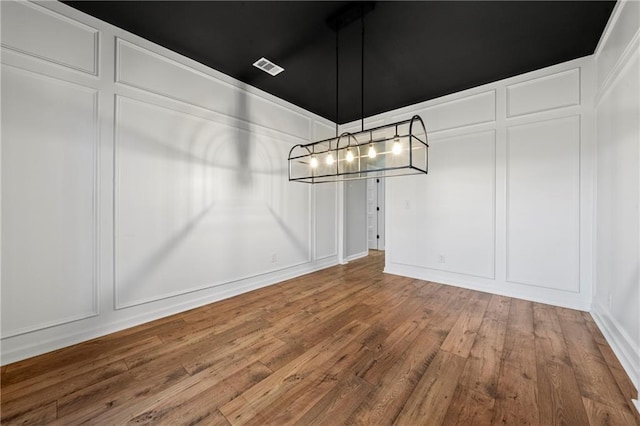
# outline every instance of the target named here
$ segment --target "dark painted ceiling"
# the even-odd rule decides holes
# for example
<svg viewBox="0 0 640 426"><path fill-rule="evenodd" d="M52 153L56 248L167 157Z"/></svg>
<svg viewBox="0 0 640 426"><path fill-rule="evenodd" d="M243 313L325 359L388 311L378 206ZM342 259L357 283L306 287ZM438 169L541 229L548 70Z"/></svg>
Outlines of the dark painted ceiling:
<svg viewBox="0 0 640 426"><path fill-rule="evenodd" d="M408 2L375 2L373 10L365 15L364 78L364 115L368 116L588 55L593 53L616 1L448 1ZM333 121L336 117L336 33L326 24L329 18L352 6L353 2L286 1L282 2L160 1L65 1L64 3L195 60ZM357 20L339 31L339 122L343 123L361 118L361 20ZM253 67L252 63L263 56L284 67L285 71L273 77Z"/></svg>

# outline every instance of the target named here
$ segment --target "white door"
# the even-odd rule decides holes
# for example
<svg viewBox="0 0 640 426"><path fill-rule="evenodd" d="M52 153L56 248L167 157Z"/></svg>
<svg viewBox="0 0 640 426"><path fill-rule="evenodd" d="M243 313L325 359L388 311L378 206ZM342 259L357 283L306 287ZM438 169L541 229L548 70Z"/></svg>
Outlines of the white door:
<svg viewBox="0 0 640 426"><path fill-rule="evenodd" d="M368 245L369 249L380 250L384 250L384 179L372 178L367 180L367 227Z"/></svg>

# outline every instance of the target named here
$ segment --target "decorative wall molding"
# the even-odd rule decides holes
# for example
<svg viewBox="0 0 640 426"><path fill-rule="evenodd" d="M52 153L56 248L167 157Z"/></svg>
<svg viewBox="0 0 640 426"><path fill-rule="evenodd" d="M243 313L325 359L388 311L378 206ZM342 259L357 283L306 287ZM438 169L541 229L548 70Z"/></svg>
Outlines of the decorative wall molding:
<svg viewBox="0 0 640 426"><path fill-rule="evenodd" d="M3 65L59 80L70 87L83 87L94 95L91 108L84 108L86 114L91 109L95 139L84 137L76 146L89 139L94 143L93 182L92 208L94 231L92 262L80 261L88 274L90 266L94 279L87 279L80 299L87 302L70 311L71 315L58 315L50 322L38 321L37 327L12 329L11 337L2 336L2 363L11 362L93 338L125 328L328 267L338 263L336 241L331 251L328 237L320 259L313 260L312 253L316 249L315 214L310 209L312 193L307 186L290 186L286 180L268 188L258 182L263 199L270 200L273 191L279 192L270 214L266 210L264 216L276 215L284 225L294 218L293 230L301 249L296 251L290 235L283 237L273 251L281 250L278 262L261 260L250 268L240 269L227 268L226 276L214 274L213 278L224 278L237 273L233 279L222 279L213 286L193 287L167 286L163 289L180 290L153 300L139 300L123 309L127 303L117 302L117 281L113 274L116 267L114 244L116 240L114 202L117 191L114 174L117 170L114 157L120 149L116 125L123 124L115 104L123 99L176 114L179 128L192 126L193 121L228 128L232 132L252 135L251 144L267 145L275 173L286 174L286 166L278 162L293 144L311 140L312 122L330 129L330 122L279 99L120 29L91 17L59 2L30 3L20 0L2 2ZM168 77L147 81L146 76L132 80L130 70L123 62L125 49L130 57L140 59L146 67L157 64L160 68L151 68L149 76L157 75L157 71L168 70ZM11 26L11 7L30 16L14 20L20 23L45 22L25 37L5 37L7 30L17 36L25 32ZM62 50L38 50L38 46L46 46L51 40L42 35L57 29L51 37L56 40L78 33L77 43L58 43ZM237 114L224 108L236 96L250 103L247 114ZM206 91L214 93L223 109L213 108L197 94ZM174 93L186 79L197 89L192 97ZM90 314L72 315L85 307L91 307ZM254 242L246 241L247 252L256 247ZM135 123L136 117L127 117L127 123ZM253 167L253 173L262 173L261 169ZM130 295L145 295L144 290ZM271 233L286 232L279 228ZM100 282L111 283L102 288Z"/></svg>
<svg viewBox="0 0 640 426"><path fill-rule="evenodd" d="M172 292L131 302L124 302L120 294L118 265L119 253L120 217L120 202L119 193L122 185L120 181L121 145L119 130L122 126L121 112L123 103L131 103L158 110L163 110L175 114L188 116L193 119L225 127L225 123L220 123L198 116L191 115L182 111L148 103L137 99L116 95L115 146L114 144L115 160L114 213L114 232L113 236L114 252L114 281L115 309L123 309L198 291L239 282L258 277L266 276L303 265L312 261L313 240L311 235L312 225L312 218L309 214L307 227L309 235L307 240L308 248L307 258L302 261L285 264L280 263L279 267L268 268L256 274L241 274L230 280L220 280L197 286L186 287L177 292ZM305 185L308 195L309 211L311 211L311 192ZM286 158L283 153L282 159Z"/></svg>
<svg viewBox="0 0 640 426"><path fill-rule="evenodd" d="M2 361L2 366L7 364L90 340L97 337L102 336L175 314L223 300L252 291L337 265L337 259L333 258L317 261L281 272L272 276L258 277L262 279L239 282L237 286L219 287L219 291L214 294L208 294L183 300L177 300L170 305L161 307L149 305L143 310L138 310L138 313L125 316L118 316L115 320L107 322L99 321L100 317L86 320L90 323L73 331L60 330L52 340L33 339L14 344L9 348L3 344Z"/></svg>
<svg viewBox="0 0 640 426"><path fill-rule="evenodd" d="M610 93L611 89L615 87L621 76L625 74L636 56L640 55L640 29L638 31L617 61L598 89L596 94L594 103L596 107L600 104L601 100Z"/></svg>
<svg viewBox="0 0 640 426"><path fill-rule="evenodd" d="M385 272L448 284L577 309L588 310L591 303L591 270L584 268L583 261L588 261L592 245L591 238L592 214L587 210L593 201L589 193L594 165L590 161L593 150L591 127L592 89L589 85L594 66L592 58L581 58L488 84L462 92L376 116L370 119L399 119L413 113L421 113L429 132L429 139L435 149L441 141L490 132L495 133L494 156L494 191L491 197L493 201L494 260L492 277L454 268L449 255L443 268L431 257L446 253L447 249L443 247L444 252L425 253L425 236L412 238L410 228L414 222L418 224L425 220L420 201L426 197L425 186L416 181L406 180L402 188L391 185L388 190L387 215L388 242ZM512 272L507 278L507 214L509 199L507 195L507 182L508 128L525 129L557 120L577 120L570 133L565 124L562 138L570 138L569 146L560 149L574 172L566 185L575 198L562 222L570 226L572 237L567 240L574 247L571 286L567 286L562 277L553 279L551 284L544 282L545 287L539 286L540 282L528 280L513 282L515 278ZM431 109L444 103L454 105L458 101L488 93L495 93L494 121L480 122L470 119L466 108L451 111L459 113L461 126L439 130L440 125L430 126L433 122L428 115ZM511 117L507 117L507 87L511 87L511 100L534 88L541 90L538 96L549 94L551 98L547 104L533 101L519 110L510 109ZM571 84L571 89L559 97L552 89L559 82ZM559 271L557 263L550 262L553 267L547 273L547 279ZM438 201L431 198L422 202L434 208ZM434 161L427 179L434 179L436 170ZM393 243L398 237L402 242Z"/></svg>
<svg viewBox="0 0 640 426"><path fill-rule="evenodd" d="M92 27L57 13L33 3L21 0L17 1L4 1L2 16L2 47L9 49L43 62L57 65L65 68L98 77L99 39L99 31ZM60 45L73 47L65 51L60 50L48 51L52 45ZM89 59L81 60L73 57L84 53ZM78 41L84 32L85 39L82 45L78 45ZM23 25L30 20L37 22L30 25ZM82 47L89 47L89 51L82 51ZM33 26L38 28L37 33L33 31ZM63 53L66 57L55 56ZM45 25L44 21L48 21Z"/></svg>
<svg viewBox="0 0 640 426"><path fill-rule="evenodd" d="M492 208L489 228L491 229L491 234L495 236L496 230L496 140L496 129L478 131L467 133L456 134L455 136L447 136L443 137L439 135L430 139L430 145L435 148L437 145L451 143L473 137L490 136L491 140L490 144L491 168L491 204ZM495 271L496 249L495 238L492 238L491 245L491 263L490 272L485 274L476 273L466 270L457 269L454 267L439 267L434 263L422 265L423 268L436 271L447 272L472 277L484 279L495 279Z"/></svg>
<svg viewBox="0 0 640 426"><path fill-rule="evenodd" d="M640 184L638 180L638 142L640 131L638 124L638 90L640 55L640 2L622 0L617 2L594 55L597 72L595 101L597 160L597 182L595 202L596 239L594 261L594 290L591 312L596 323L639 392L637 398L633 402L640 412L640 337L637 333L640 327L639 304L637 289L638 243L640 238L637 234L638 225L637 208Z"/></svg>
<svg viewBox="0 0 640 426"><path fill-rule="evenodd" d="M558 109L565 107L580 105L580 89L581 83L580 68L572 69L551 74L516 83L506 86L506 92L507 118L509 118ZM540 92L546 95L552 94L552 96L539 97Z"/></svg>
<svg viewBox="0 0 640 426"><path fill-rule="evenodd" d="M579 115L556 118L547 120L507 127L506 180L506 265L506 282L567 291L574 293L580 293L580 198L580 148L581 144L580 119ZM575 225L573 247L576 264L574 265L575 281L573 289L563 289L558 282L554 283L545 283L541 281L517 277L514 273L511 262L512 257L510 240L512 242L511 227L511 214L510 210L511 202L511 172L512 168L510 152L513 141L510 136L511 132L517 129L538 127L561 122L572 122L577 137L576 141L568 141L575 144L572 160L575 169L572 193L576 198L573 208L574 214L571 223ZM539 172L544 174L544 165L540 164ZM553 148L551 147L538 147L542 150ZM562 279L563 284L568 280ZM554 204L549 200L548 203Z"/></svg>
<svg viewBox="0 0 640 426"><path fill-rule="evenodd" d="M496 118L496 90L492 89L453 99L446 97L437 101L434 104L426 106L421 104L419 108L412 108L399 114L394 114L392 118L395 121L409 118L413 115L417 114L426 120L425 124L430 135L434 133L454 129L459 129L476 125L495 122Z"/></svg>
<svg viewBox="0 0 640 426"><path fill-rule="evenodd" d="M600 92L605 85L608 78L614 73L614 69L618 66L620 61L628 54L629 47L634 44L633 40L637 37L640 30L640 3L635 0L622 0L617 2L607 24L594 53L597 74L596 79L596 92Z"/></svg>
<svg viewBox="0 0 640 426"><path fill-rule="evenodd" d="M119 84L215 112L243 121L247 121L247 116L251 113L252 125L259 125L274 131L290 135L308 141L311 133L311 119L299 113L258 95L244 90L242 85L238 86L231 84L181 63L161 54L152 51L120 38L116 38L116 73L115 82ZM189 78L200 78L209 85L215 85L220 90L228 91L214 98L208 97L206 101L191 99L182 92ZM174 77L182 81L182 85L169 85L162 87L160 82L152 83L149 79L142 76L138 79L136 74L145 74L152 66L150 61L155 61L179 72ZM279 129L272 126L269 119L251 112L250 108L255 108L261 103L265 103L269 108L273 108L289 116L298 130ZM236 100L237 105L230 104L228 100L229 95ZM200 92L194 88L193 93ZM132 71L134 75L126 75Z"/></svg>
<svg viewBox="0 0 640 426"><path fill-rule="evenodd" d="M15 329L3 331L1 339L6 339L21 336L77 321L94 317L99 315L99 263L100 243L98 202L99 196L99 119L98 114L99 92L95 89L33 71L2 63L4 78L13 73L18 76L34 79L44 83L64 88L66 90L82 92L90 96L91 122L93 140L85 140L91 148L92 169L90 202L91 206L91 235L89 236L91 249L91 278L90 282L91 294L91 308L83 312L73 313ZM7 145L10 141L4 140L4 146L5 154L8 149ZM10 185L7 181L4 185Z"/></svg>

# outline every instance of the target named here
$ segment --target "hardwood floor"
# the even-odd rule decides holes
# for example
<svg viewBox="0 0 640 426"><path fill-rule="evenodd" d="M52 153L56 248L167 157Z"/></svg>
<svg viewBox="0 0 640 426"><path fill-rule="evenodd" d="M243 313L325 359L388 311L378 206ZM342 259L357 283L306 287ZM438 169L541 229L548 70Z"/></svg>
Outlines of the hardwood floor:
<svg viewBox="0 0 640 426"><path fill-rule="evenodd" d="M461 425L637 425L640 421L629 401L638 394L588 313L581 312L412 279L383 274L384 254L373 251L370 257L322 271L44 355L5 366L1 374L1 424L215 424L334 425L338 424Z"/></svg>

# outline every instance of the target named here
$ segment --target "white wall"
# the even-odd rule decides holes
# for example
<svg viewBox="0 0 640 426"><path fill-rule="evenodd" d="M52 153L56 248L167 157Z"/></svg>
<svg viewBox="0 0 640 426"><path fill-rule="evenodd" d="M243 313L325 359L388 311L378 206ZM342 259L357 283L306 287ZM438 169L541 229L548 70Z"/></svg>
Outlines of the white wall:
<svg viewBox="0 0 640 426"><path fill-rule="evenodd" d="M14 361L234 295L337 263L337 185L313 186L287 182L287 154L291 145L333 135L334 124L167 50L56 2L33 3L1 1L2 29L2 199L1 307L2 365Z"/></svg>
<svg viewBox="0 0 640 426"><path fill-rule="evenodd" d="M593 308L594 317L638 389L640 385L640 218L638 205L640 197L640 2L618 2L596 52L597 88L595 105L597 158L597 180L595 270Z"/></svg>
<svg viewBox="0 0 640 426"><path fill-rule="evenodd" d="M370 121L389 124L419 114L424 119L430 142L429 175L388 179L386 183L386 272L446 283L531 300L585 310L590 309L592 282L594 159L593 134L593 57L586 57L369 118Z"/></svg>
<svg viewBox="0 0 640 426"><path fill-rule="evenodd" d="M352 260L368 255L367 224L366 197L366 180L352 180L341 183L344 185L344 195L345 199L344 204L344 227L345 261Z"/></svg>

